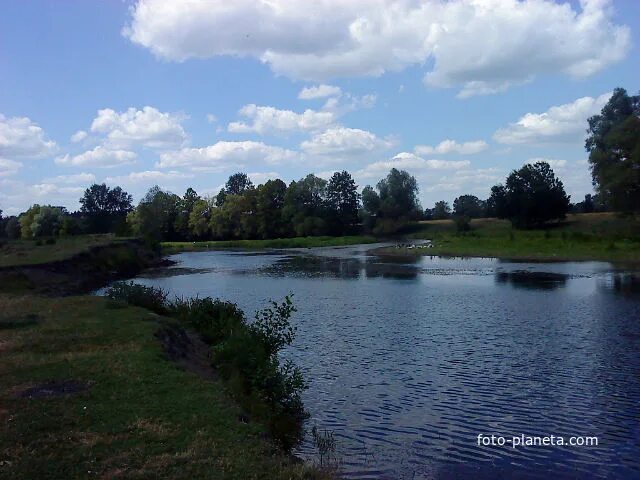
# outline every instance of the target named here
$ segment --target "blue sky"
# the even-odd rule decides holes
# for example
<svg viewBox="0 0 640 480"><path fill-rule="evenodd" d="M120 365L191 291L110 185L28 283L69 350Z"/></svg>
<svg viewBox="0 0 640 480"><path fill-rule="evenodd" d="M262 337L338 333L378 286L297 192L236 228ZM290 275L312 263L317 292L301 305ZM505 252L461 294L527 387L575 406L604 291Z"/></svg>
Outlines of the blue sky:
<svg viewBox="0 0 640 480"><path fill-rule="evenodd" d="M500 0L369 0L306 2L301 0L172 2L159 0L119 2L26 1L10 0L0 3L0 209L13 215L38 202L77 208L83 189L94 181L120 185L139 199L154 183L180 194L190 185L203 195L214 194L232 172L246 171L257 184L276 176L290 182L312 172L327 178L335 170L349 169L360 186L374 184L393 167L405 169L418 178L423 207L467 193L486 198L492 185L503 180L509 171L537 158L549 160L575 202L592 189L583 143L587 117L599 111L611 90L620 85L632 93L638 92L640 3L634 0L569 2Z"/></svg>

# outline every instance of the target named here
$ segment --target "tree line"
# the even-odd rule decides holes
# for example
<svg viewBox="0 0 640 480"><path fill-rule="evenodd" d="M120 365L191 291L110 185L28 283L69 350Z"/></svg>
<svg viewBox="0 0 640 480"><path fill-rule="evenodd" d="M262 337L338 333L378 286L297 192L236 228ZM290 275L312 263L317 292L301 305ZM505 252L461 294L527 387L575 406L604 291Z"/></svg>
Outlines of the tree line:
<svg viewBox="0 0 640 480"><path fill-rule="evenodd" d="M457 197L451 206L444 199L423 210L419 202L417 180L407 172L394 168L374 186L367 185L360 191L348 171L335 172L328 181L311 174L288 184L276 178L255 187L246 173L234 173L215 197L202 197L189 187L183 197L154 186L134 208L131 195L121 188L95 184L85 190L77 212L68 212L66 208L48 205L34 205L20 215L3 218L0 209L0 236L11 238L36 238L87 233L115 233L121 235L137 235L152 241L174 241L244 239L265 239L286 237L328 235L339 236L365 232L377 235L388 235L400 232L410 223L422 219L454 219L460 230L468 229L470 218L495 217L509 219L516 228L534 228L565 217L568 212L616 211L627 214L640 211L640 95L630 97L624 89L618 87L600 113L589 118L585 148L589 154L589 163L596 195L585 195L584 200L572 204L562 182L546 162L525 165L509 174L504 183L493 186L489 198L482 200L470 193Z"/></svg>

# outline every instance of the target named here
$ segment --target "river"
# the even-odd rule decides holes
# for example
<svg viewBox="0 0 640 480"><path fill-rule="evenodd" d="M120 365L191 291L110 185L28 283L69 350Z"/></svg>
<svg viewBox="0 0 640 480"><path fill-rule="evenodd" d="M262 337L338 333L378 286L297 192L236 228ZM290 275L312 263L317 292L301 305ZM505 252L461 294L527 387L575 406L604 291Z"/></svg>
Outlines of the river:
<svg viewBox="0 0 640 480"><path fill-rule="evenodd" d="M293 321L298 330L294 345L284 353L302 368L309 385L303 399L311 415L308 425L334 432L337 443L334 457L345 478L423 479L483 478L640 478L640 276L638 271L601 262L561 263L521 263L482 258L380 257L370 254L370 246L262 252L202 252L173 255L176 265L139 276L137 282L161 287L178 296L212 296L237 302L250 315L270 299L280 299L292 292L298 310ZM553 437L555 444L512 447L513 437ZM558 435L567 443L571 437L597 437L597 446L558 446ZM313 462L319 458L309 437L296 452ZM505 446L479 444L478 435L504 438Z"/></svg>

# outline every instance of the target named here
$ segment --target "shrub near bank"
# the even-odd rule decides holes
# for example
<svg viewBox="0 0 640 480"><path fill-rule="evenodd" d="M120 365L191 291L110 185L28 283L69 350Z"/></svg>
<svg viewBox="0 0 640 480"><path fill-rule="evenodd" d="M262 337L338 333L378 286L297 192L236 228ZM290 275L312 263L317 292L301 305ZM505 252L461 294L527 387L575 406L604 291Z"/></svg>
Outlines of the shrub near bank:
<svg viewBox="0 0 640 480"><path fill-rule="evenodd" d="M167 301L167 294L161 289L123 282L117 282L105 294L112 299L147 308L157 313L165 314L196 330L211 347L213 363L243 407L266 423L275 441L286 450L290 450L301 438L303 421L308 417L300 395L306 387L301 371L290 361L280 362L279 352L293 341L296 329L290 325L290 318L296 310L289 295L280 303L271 301L269 306L257 312L253 322L248 322L244 313L236 304L208 297Z"/></svg>

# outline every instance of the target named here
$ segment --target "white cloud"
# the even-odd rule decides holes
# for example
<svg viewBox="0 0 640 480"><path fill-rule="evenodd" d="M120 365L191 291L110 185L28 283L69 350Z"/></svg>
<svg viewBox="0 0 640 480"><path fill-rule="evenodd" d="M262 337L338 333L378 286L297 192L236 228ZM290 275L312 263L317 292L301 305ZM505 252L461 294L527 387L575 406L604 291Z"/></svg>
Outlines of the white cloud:
<svg viewBox="0 0 640 480"><path fill-rule="evenodd" d="M120 165L133 163L137 157L135 152L124 150L112 150L102 146L98 146L79 155L72 156L68 154L64 156L55 159L55 164L66 166L92 166L105 168L118 166Z"/></svg>
<svg viewBox="0 0 640 480"><path fill-rule="evenodd" d="M371 132L359 129L340 127L334 127L315 135L311 139L301 143L301 148L306 154L324 156L335 156L339 158L346 156L352 156L389 148L393 145L393 141L389 139L381 139Z"/></svg>
<svg viewBox="0 0 640 480"><path fill-rule="evenodd" d="M54 141L46 139L44 130L30 119L26 117L13 117L9 118L0 113L0 158L11 159L9 160L35 159L42 158L52 154L57 150L57 146Z"/></svg>
<svg viewBox="0 0 640 480"><path fill-rule="evenodd" d="M532 165L538 162L545 162L549 164L552 169L564 169L568 164L567 160L549 159L548 158L536 157L537 158L532 158L526 161L525 164L530 164Z"/></svg>
<svg viewBox="0 0 640 480"><path fill-rule="evenodd" d="M339 97L332 97L327 100L322 108L322 111L331 112L337 117L356 110L373 108L377 101L377 94L367 94L360 97L346 93Z"/></svg>
<svg viewBox="0 0 640 480"><path fill-rule="evenodd" d="M78 173L80 174L64 175L59 175L54 177L50 177L43 180L42 179L42 183L49 184L85 184L94 183L96 179L95 175L91 173Z"/></svg>
<svg viewBox="0 0 640 480"><path fill-rule="evenodd" d="M78 208L78 200L84 191L84 187L74 186L59 185L52 183L43 182L35 184L28 184L18 181L8 181L0 179L0 202L5 215L17 215L24 211L31 205L37 203L64 206L72 210Z"/></svg>
<svg viewBox="0 0 640 480"><path fill-rule="evenodd" d="M239 112L240 115L249 119L252 123L238 122L233 122L228 125L228 131L235 133L257 133L261 135L272 133L287 133L299 131L313 131L325 128L333 123L335 119L334 113L328 112L320 112L309 109L300 114L289 110L282 110L269 106L258 106L254 104L247 104Z"/></svg>
<svg viewBox="0 0 640 480"><path fill-rule="evenodd" d="M162 149L179 147L185 144L187 140L187 136L180 122L186 118L182 115L161 112L154 107L146 106L141 110L132 107L121 113L108 108L99 110L97 116L93 121L90 128L91 132L104 135L104 145L113 149L128 149L138 146L156 149Z"/></svg>
<svg viewBox="0 0 640 480"><path fill-rule="evenodd" d="M16 174L20 169L23 166L22 163L11 160L0 158L0 177L8 176Z"/></svg>
<svg viewBox="0 0 640 480"><path fill-rule="evenodd" d="M132 18L122 33L133 42L149 49L158 57L176 61L225 55L255 58L268 65L276 73L299 79L321 81L328 78L382 74L388 71L397 71L412 65L432 65L432 70L425 74L425 83L437 87L461 87L460 96L493 93L530 80L539 75L559 72L575 77L589 76L622 59L630 48L631 34L629 27L613 24L614 11L609 0L585 0L574 10L570 3L559 4L552 0L439 0L419 1L375 0L327 0L320 2L301 0L272 0L260 3L253 0L168 2L164 0L138 0L132 11Z"/></svg>
<svg viewBox="0 0 640 480"><path fill-rule="evenodd" d="M435 147L424 145L417 145L414 150L416 154L421 155L442 154L457 153L463 155L475 154L485 150L489 147L486 142L481 140L459 143L448 139L441 142Z"/></svg>
<svg viewBox="0 0 640 480"><path fill-rule="evenodd" d="M304 100L308 100L329 97L339 97L342 93L340 87L323 84L315 86L303 88L298 94L298 98Z"/></svg>
<svg viewBox="0 0 640 480"><path fill-rule="evenodd" d="M249 141L221 141L209 146L200 148L185 148L175 151L161 153L160 160L156 165L161 168L189 167L193 169L200 169L205 168L211 171L220 171L228 168L241 166L247 163L262 163L276 164L293 161L299 158L299 153L279 147L267 145L261 142Z"/></svg>
<svg viewBox="0 0 640 480"><path fill-rule="evenodd" d="M280 178L279 173L275 172L253 172L247 174L250 179L255 186L266 183L266 181L275 179Z"/></svg>
<svg viewBox="0 0 640 480"><path fill-rule="evenodd" d="M216 116L210 113L206 115L207 122L210 123L216 123L218 120Z"/></svg>
<svg viewBox="0 0 640 480"><path fill-rule="evenodd" d="M146 170L148 171L132 172L127 175L119 176L107 177L104 182L111 184L123 184L127 185L148 184L154 184L176 180L192 178L195 175L176 171L170 171L166 172L153 170Z"/></svg>
<svg viewBox="0 0 640 480"><path fill-rule="evenodd" d="M85 139L88 135L86 131L82 130L79 130L73 134L70 138L71 142L76 143L80 142Z"/></svg>
<svg viewBox="0 0 640 480"><path fill-rule="evenodd" d="M611 92L595 97L582 97L573 102L549 108L545 113L527 113L516 122L496 131L493 137L497 142L505 144L532 144L562 142L579 143L585 139L587 125L587 119L591 116L599 113L611 96Z"/></svg>
<svg viewBox="0 0 640 480"><path fill-rule="evenodd" d="M390 160L375 162L356 172L354 175L360 178L381 178L389 173L392 168L406 170L410 173L429 171L462 169L470 166L469 160L455 161L435 159L424 159L412 153L406 152L401 152Z"/></svg>

